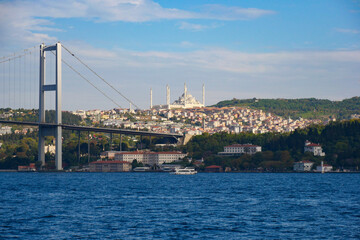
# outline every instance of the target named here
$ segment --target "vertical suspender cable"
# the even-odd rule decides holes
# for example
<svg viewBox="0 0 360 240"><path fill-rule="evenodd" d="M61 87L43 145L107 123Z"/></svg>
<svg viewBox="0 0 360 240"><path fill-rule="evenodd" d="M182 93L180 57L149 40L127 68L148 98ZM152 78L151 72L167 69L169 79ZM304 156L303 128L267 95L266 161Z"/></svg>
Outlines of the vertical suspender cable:
<svg viewBox="0 0 360 240"><path fill-rule="evenodd" d="M27 97L25 102L28 107L29 107L30 102L29 95L30 97L29 91L30 87L28 86L29 84L29 73L27 68L26 67L27 60L28 58L26 53L25 58L24 66L25 72L25 83L27 84L26 87L26 95Z"/></svg>
<svg viewBox="0 0 360 240"><path fill-rule="evenodd" d="M36 50L38 49L34 48L33 61L34 66L33 67L33 74L34 80L33 78L34 86L34 108L35 110L38 103L36 95L37 97L38 95L36 90L37 88L37 84L36 84L38 80L37 77L37 73L36 69L39 69L37 68L36 59Z"/></svg>
<svg viewBox="0 0 360 240"><path fill-rule="evenodd" d="M50 75L48 79L50 80L50 78L53 82L53 79L51 77L55 76L54 75L53 67L54 69L53 61L53 57L50 57L51 56L50 53L48 58L49 58L50 69L49 74ZM49 91L50 105L49 109L52 110L54 105L53 102L53 91L51 91L50 93ZM52 53L54 52L52 51L51 51ZM54 54L53 55L54 57Z"/></svg>
<svg viewBox="0 0 360 240"><path fill-rule="evenodd" d="M20 55L19 59L19 63L18 70L19 74L18 78L19 84L19 89L20 93L19 95L19 99L17 99L19 102L19 109L23 107L22 104L22 89L23 91L22 82L22 76L21 72L22 68L21 69L22 61L21 61L22 59Z"/></svg>
<svg viewBox="0 0 360 240"><path fill-rule="evenodd" d="M24 67L23 65L24 69L24 107L26 110L29 102L28 99L28 93L27 82L28 84L27 77L27 71L26 67L27 53L25 49L24 63ZM26 95L26 99L25 97Z"/></svg>
<svg viewBox="0 0 360 240"><path fill-rule="evenodd" d="M14 57L13 64L13 74L14 72L13 79L13 103L12 108L15 109L15 92L16 86L15 84L16 78L15 74L16 76L16 68L15 70L16 62L15 64L16 59Z"/></svg>
<svg viewBox="0 0 360 240"><path fill-rule="evenodd" d="M11 67L10 60L8 61L9 65L8 63L9 70L8 75L8 89L9 87L8 96L9 98L8 107L10 107L10 102L11 96L10 92L11 94L11 89L10 85L11 81L10 74L11 76Z"/></svg>
<svg viewBox="0 0 360 240"><path fill-rule="evenodd" d="M5 105L6 107L5 100L5 85L6 87L5 82L6 77L5 74L5 65L6 61L3 65L3 76L2 74L3 78L3 103L4 107L2 108L6 108Z"/></svg>
<svg viewBox="0 0 360 240"><path fill-rule="evenodd" d="M31 52L30 50L29 61L30 59L29 64L29 87L30 95L29 93L30 99L29 104L30 102L30 108L28 109L32 109L32 92L31 88L32 84L31 81L32 83L32 76L31 72L32 73L31 69L32 65Z"/></svg>

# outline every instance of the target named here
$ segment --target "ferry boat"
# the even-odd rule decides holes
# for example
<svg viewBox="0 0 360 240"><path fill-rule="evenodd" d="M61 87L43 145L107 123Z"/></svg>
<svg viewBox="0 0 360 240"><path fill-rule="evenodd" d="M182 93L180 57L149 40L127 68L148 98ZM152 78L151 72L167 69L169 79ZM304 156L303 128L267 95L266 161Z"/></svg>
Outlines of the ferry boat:
<svg viewBox="0 0 360 240"><path fill-rule="evenodd" d="M190 175L197 174L197 171L193 168L189 168L188 167L181 169L179 168L175 169L175 172L171 172L170 174L179 175Z"/></svg>
<svg viewBox="0 0 360 240"><path fill-rule="evenodd" d="M132 170L135 172L145 172L150 171L150 167L137 167Z"/></svg>

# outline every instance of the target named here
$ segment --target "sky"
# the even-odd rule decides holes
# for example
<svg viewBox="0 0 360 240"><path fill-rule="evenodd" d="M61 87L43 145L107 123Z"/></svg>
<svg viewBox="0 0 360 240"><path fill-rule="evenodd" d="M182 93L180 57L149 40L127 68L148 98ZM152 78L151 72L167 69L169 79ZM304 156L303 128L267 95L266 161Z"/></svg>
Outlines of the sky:
<svg viewBox="0 0 360 240"><path fill-rule="evenodd" d="M202 83L206 88L206 105L211 105L223 100L235 98L316 98L338 100L360 95L360 0L354 0L174 0L170 1L134 0L64 0L60 1L46 0L6 0L0 2L0 56L45 43L51 45L59 41L138 106L144 109L149 108L150 100L150 87L153 91L153 104L166 104L166 85L170 85L172 102L182 95L185 81L189 92L199 100L202 100ZM63 108L68 110L81 109L109 109L117 107L82 79L63 66ZM128 103L97 79L93 78L95 85L110 95L123 107L129 107ZM68 61L74 61L64 50L63 58ZM77 70L82 65L76 65Z"/></svg>

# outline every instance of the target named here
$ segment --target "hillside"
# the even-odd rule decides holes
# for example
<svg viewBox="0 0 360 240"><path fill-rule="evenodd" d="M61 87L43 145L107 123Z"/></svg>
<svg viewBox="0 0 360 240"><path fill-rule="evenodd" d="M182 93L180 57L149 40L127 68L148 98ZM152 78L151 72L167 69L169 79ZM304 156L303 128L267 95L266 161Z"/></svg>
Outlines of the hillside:
<svg viewBox="0 0 360 240"><path fill-rule="evenodd" d="M231 134L223 132L210 135L206 134L194 136L184 148L184 151L188 153L190 157L197 159L204 158L206 165L220 165L224 167L230 167L245 170L255 169L259 167L263 167L281 170L291 170L294 161L306 160L310 160L318 164L323 160L337 168L347 168L355 170L360 170L360 119L354 120L332 122L326 126L322 125L313 125L304 129L298 129L291 133L275 133L255 134L247 132L243 132L238 134ZM225 146L233 144L245 144L247 143L258 145L262 147L262 152L251 156L246 155L231 157L218 156L217 153L223 151ZM304 144L306 140L321 144L326 155L325 157L314 157L312 154L304 153Z"/></svg>
<svg viewBox="0 0 360 240"><path fill-rule="evenodd" d="M334 101L322 99L309 98L299 99L241 99L224 100L212 106L217 107L227 107L234 106L247 107L255 109L259 109L279 115L279 116L295 118L302 117L304 118L315 119L327 118L331 116L340 119L349 119L351 114L360 114L360 97L354 97L349 99L345 99L341 101Z"/></svg>

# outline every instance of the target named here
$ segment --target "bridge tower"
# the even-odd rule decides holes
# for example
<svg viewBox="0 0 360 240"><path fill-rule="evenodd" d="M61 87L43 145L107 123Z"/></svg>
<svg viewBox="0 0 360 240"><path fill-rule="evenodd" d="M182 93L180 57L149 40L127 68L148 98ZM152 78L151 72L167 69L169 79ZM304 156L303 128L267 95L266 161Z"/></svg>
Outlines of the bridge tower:
<svg viewBox="0 0 360 240"><path fill-rule="evenodd" d="M40 70L39 79L40 83L39 88L39 141L38 158L42 163L43 167L45 163L45 136L54 136L56 141L56 147L55 160L56 170L62 170L62 130L61 126L62 122L61 101L62 92L61 90L62 86L61 65L61 43L57 42L55 45L47 46L43 44L40 45ZM41 123L45 123L45 91L54 91L56 92L55 96L56 124L47 126L45 125L41 125ZM47 51L54 51L56 58L55 65L56 73L55 84L45 84L46 54Z"/></svg>

